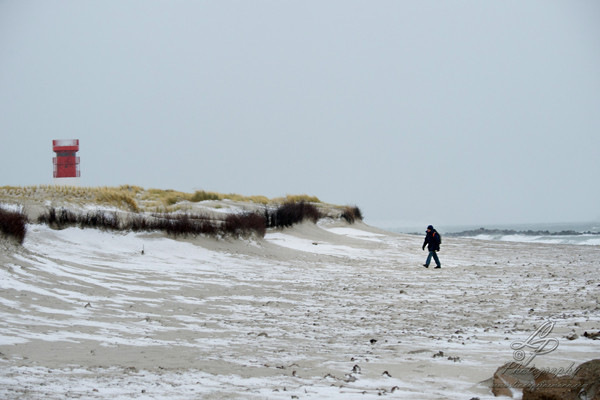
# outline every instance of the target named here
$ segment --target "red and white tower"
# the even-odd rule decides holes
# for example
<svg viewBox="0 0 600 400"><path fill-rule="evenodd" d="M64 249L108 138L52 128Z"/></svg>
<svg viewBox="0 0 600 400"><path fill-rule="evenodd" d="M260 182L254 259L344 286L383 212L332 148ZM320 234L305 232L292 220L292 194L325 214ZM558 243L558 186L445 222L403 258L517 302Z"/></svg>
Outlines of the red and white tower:
<svg viewBox="0 0 600 400"><path fill-rule="evenodd" d="M57 154L53 159L54 172L53 173L54 178L80 178L80 158L76 157L76 153L79 149L79 139L64 139L62 140L53 140L53 151ZM59 183L66 183L63 179ZM77 179L74 180L76 183Z"/></svg>

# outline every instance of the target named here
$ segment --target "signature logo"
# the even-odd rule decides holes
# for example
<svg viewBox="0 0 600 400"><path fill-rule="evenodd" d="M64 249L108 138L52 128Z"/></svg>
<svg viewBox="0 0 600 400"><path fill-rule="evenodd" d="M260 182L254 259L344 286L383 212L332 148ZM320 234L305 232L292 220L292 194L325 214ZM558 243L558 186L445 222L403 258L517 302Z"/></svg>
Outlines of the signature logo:
<svg viewBox="0 0 600 400"><path fill-rule="evenodd" d="M557 349L559 345L558 339L554 338L547 338L556 323L549 321L541 326L523 342L517 341L512 342L510 347L514 350L513 357L516 361L520 362L525 366L529 365L534 360L536 356L547 354Z"/></svg>

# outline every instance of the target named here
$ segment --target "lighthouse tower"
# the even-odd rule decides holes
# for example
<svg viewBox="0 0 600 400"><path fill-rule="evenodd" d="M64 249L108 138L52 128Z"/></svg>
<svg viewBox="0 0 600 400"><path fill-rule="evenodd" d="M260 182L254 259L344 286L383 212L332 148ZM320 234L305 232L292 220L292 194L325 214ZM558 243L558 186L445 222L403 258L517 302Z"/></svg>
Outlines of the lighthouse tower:
<svg viewBox="0 0 600 400"><path fill-rule="evenodd" d="M54 172L53 173L55 184L66 185L77 185L80 177L80 158L76 157L76 153L79 149L79 139L66 139L61 140L53 140L53 151L57 154L53 159Z"/></svg>

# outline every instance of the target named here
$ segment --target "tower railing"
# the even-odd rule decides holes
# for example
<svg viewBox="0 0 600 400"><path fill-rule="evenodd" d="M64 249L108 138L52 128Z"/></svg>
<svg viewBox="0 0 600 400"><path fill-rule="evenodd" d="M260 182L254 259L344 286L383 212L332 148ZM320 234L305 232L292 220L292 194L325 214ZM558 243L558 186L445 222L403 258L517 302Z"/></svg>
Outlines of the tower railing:
<svg viewBox="0 0 600 400"><path fill-rule="evenodd" d="M61 147L65 146L66 147L79 146L79 140L77 139L59 139L57 140L53 140L53 147Z"/></svg>

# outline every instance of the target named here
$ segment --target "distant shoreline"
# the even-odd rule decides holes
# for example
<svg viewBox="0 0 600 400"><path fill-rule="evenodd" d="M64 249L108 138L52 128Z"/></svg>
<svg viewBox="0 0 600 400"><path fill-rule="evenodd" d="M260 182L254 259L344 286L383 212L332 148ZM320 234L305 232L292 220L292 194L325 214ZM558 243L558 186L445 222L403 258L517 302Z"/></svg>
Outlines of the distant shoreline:
<svg viewBox="0 0 600 400"><path fill-rule="evenodd" d="M499 235L503 236L514 235L537 236L570 236L593 235L600 235L600 232L596 231L585 231L581 232L570 229L571 230L554 231L554 232L547 230L526 230L504 229L492 229L480 228L478 229L468 230L457 232L450 232L445 234L449 236L464 237L471 237L481 235Z"/></svg>
<svg viewBox="0 0 600 400"><path fill-rule="evenodd" d="M392 232L400 233L424 235L426 226L431 223L442 234L454 236L465 236L462 234L499 234L564 235L568 232L573 232L577 235L584 234L600 234L600 221L555 222L551 223L508 223L496 224L492 223L488 224L437 224L433 221L418 225L413 224L404 224L395 222L371 221L367 219L367 223Z"/></svg>
<svg viewBox="0 0 600 400"><path fill-rule="evenodd" d="M581 245L600 245L600 222L577 222L575 223L559 223L521 224L494 226L489 228L469 226L448 226L441 225L436 227L443 237L458 238L469 238L481 240L521 242L556 244ZM383 228L380 223L379 228L396 233L422 236L426 234L413 226L400 228L389 227Z"/></svg>

